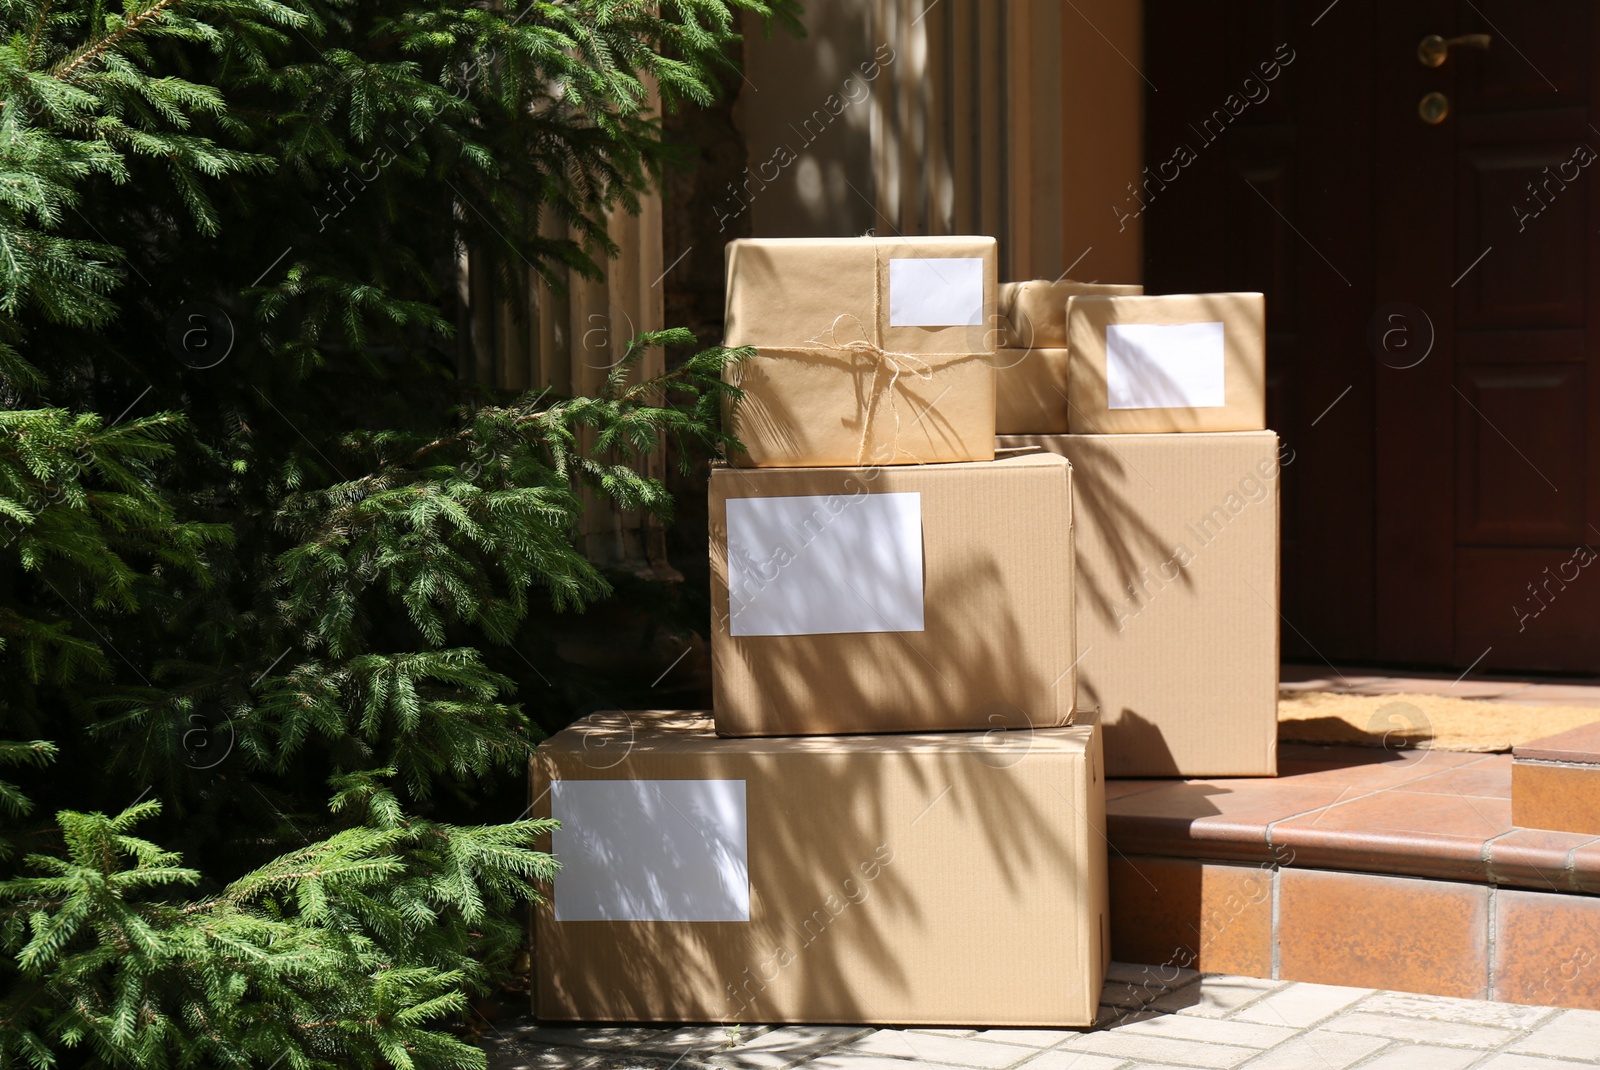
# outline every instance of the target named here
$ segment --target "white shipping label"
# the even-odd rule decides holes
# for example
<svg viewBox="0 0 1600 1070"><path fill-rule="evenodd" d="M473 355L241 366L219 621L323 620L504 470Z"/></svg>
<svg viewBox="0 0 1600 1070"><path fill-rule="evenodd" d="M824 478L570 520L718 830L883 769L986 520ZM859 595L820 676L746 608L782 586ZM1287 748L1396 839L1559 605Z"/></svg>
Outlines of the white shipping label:
<svg viewBox="0 0 1600 1070"><path fill-rule="evenodd" d="M730 632L733 637L873 632L916 632L924 629L924 603L921 502L920 493L862 493L851 495L736 498L727 500L727 532Z"/></svg>
<svg viewBox="0 0 1600 1070"><path fill-rule="evenodd" d="M551 783L552 817L562 824L552 835L552 853L561 866L554 879L554 913L556 921L748 922L750 915L745 782L741 780L558 780Z"/></svg>
<svg viewBox="0 0 1600 1070"><path fill-rule="evenodd" d="M889 262L889 325L893 327L982 325L984 306L984 262L982 258L892 258Z"/></svg>
<svg viewBox="0 0 1600 1070"><path fill-rule="evenodd" d="M1224 373L1224 326L1222 322L1203 322L1173 325L1137 324L1116 324L1107 326L1106 349L1106 377L1109 409L1190 408L1222 407L1226 404Z"/></svg>

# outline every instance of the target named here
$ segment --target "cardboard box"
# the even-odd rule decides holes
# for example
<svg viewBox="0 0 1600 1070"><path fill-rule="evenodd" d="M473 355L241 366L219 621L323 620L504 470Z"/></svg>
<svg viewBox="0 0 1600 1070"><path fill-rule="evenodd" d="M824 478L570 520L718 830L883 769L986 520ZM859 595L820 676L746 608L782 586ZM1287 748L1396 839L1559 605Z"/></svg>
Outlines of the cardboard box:
<svg viewBox="0 0 1600 1070"><path fill-rule="evenodd" d="M1070 298L1068 305L1069 387L1069 430L1075 434L1249 431L1265 429L1265 361L1264 298L1259 292L1192 295Z"/></svg>
<svg viewBox="0 0 1600 1070"><path fill-rule="evenodd" d="M1005 436L1001 447L1038 446L1069 458L1074 466L1079 709L1101 709L1109 776L1178 776L1275 775L1279 654L1279 493L1280 445L1274 432L1169 435ZM1057 540L1057 553L1072 553L1066 540Z"/></svg>
<svg viewBox="0 0 1600 1070"><path fill-rule="evenodd" d="M1085 283L1067 279L1055 280L1035 280L1000 283L997 292L997 299L1004 332L1001 344L1008 348L1067 348L1066 303L1073 296L1126 296L1143 294L1143 285Z"/></svg>
<svg viewBox="0 0 1600 1070"><path fill-rule="evenodd" d="M1000 348L996 354L996 434L1028 433L1033 434L1064 433L1068 427L1068 384L1069 350L1065 348Z"/></svg>
<svg viewBox="0 0 1600 1070"><path fill-rule="evenodd" d="M744 399L732 409L727 427L749 450L729 458L734 465L791 467L926 463L993 459L996 242L990 237L921 237L917 238L752 239L730 242L727 249L726 345L757 347L759 356L729 367L728 380L744 390Z"/></svg>
<svg viewBox="0 0 1600 1070"><path fill-rule="evenodd" d="M1072 539L1071 468L1061 457L1038 454L990 462L877 468L713 469L710 482L713 690L717 729L728 736L832 734L1059 726L1071 723L1075 688L1073 564L1058 548Z"/></svg>
<svg viewBox="0 0 1600 1070"><path fill-rule="evenodd" d="M704 714L613 713L583 721L540 744L532 763L533 813L563 822L545 845L563 865L536 911L536 1014L540 1020L893 1024L935 1026L1085 1027L1094 1020L1108 954L1104 789L1098 729L1091 725L1029 732L729 740L717 738Z"/></svg>
<svg viewBox="0 0 1600 1070"><path fill-rule="evenodd" d="M1004 332L1002 348L996 353L996 434L1047 434L1068 432L1068 356L1065 307L1069 296L1141 295L1143 286L1082 283L1070 280L1001 283L997 294Z"/></svg>

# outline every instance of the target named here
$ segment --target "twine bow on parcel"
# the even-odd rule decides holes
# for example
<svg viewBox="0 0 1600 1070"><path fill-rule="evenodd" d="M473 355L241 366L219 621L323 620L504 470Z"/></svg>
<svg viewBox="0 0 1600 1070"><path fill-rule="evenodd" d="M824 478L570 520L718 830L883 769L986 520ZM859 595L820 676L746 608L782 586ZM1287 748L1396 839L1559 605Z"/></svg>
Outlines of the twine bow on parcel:
<svg viewBox="0 0 1600 1070"><path fill-rule="evenodd" d="M880 397L887 394L889 408L895 420L894 433L889 443L891 461L898 444L901 425L895 388L901 375L906 372L925 382L932 379L933 368L927 361L912 354L888 350L872 339L859 318L848 312L836 317L826 330L808 341L807 347L798 347L785 351L810 352L820 350L844 353L873 361L873 377L868 390L867 409L858 446L857 463L864 465L880 403ZM841 343L837 338L840 323L847 320L854 323L861 336ZM887 384L880 391L879 384L887 371Z"/></svg>

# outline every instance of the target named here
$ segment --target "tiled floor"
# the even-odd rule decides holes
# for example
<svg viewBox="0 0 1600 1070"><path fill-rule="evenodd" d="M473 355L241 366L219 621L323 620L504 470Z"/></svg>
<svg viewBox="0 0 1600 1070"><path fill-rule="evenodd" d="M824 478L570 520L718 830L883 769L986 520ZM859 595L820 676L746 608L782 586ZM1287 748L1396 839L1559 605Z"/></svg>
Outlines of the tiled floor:
<svg viewBox="0 0 1600 1070"><path fill-rule="evenodd" d="M1512 819L1519 826L1572 833L1600 833L1600 721L1514 747L1512 767Z"/></svg>
<svg viewBox="0 0 1600 1070"><path fill-rule="evenodd" d="M1358 988L1266 981L1168 968L1115 964L1104 991L1101 1023L1091 1030L904 1030L840 1027L743 1028L737 1035L718 1027L542 1028L528 1021L501 1023L486 1039L490 1070L699 1070L788 1070L907 1070L918 1066L1005 1070L1137 1070L1166 1067L1266 1070L1546 1070L1600 1066L1600 1013L1437 998Z"/></svg>

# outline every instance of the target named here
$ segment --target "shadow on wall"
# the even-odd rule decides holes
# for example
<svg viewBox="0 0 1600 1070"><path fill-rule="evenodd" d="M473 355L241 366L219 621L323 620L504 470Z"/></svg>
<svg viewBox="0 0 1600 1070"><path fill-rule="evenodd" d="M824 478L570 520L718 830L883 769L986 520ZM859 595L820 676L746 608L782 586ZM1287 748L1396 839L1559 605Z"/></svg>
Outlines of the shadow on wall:
<svg viewBox="0 0 1600 1070"><path fill-rule="evenodd" d="M602 727L593 750L598 764L584 774L604 778L680 776L741 778L748 798L750 922L574 922L542 926L539 952L565 963L554 1002L607 1010L606 1020L755 1022L797 1017L816 1022L884 1020L882 1007L915 1007L916 1021L959 1023L986 1012L973 1002L975 988L1001 1005L1017 963L1026 961L1031 985L1060 993L1082 984L1083 949L1069 930L1079 892L1075 877L1073 785L1033 773L1027 743L973 747L956 736L925 737L916 755L867 740L790 739L776 755L770 740L720 740L690 763L681 748L620 718ZM710 734L705 715L681 714L677 723ZM1103 849L1102 829L1095 828L1092 847ZM540 800L534 812L549 815L549 800ZM1061 954L1041 954L1039 945L1060 947ZM1086 1012L1092 1016L1097 992L1087 997ZM1102 953L1098 933L1088 955Z"/></svg>

